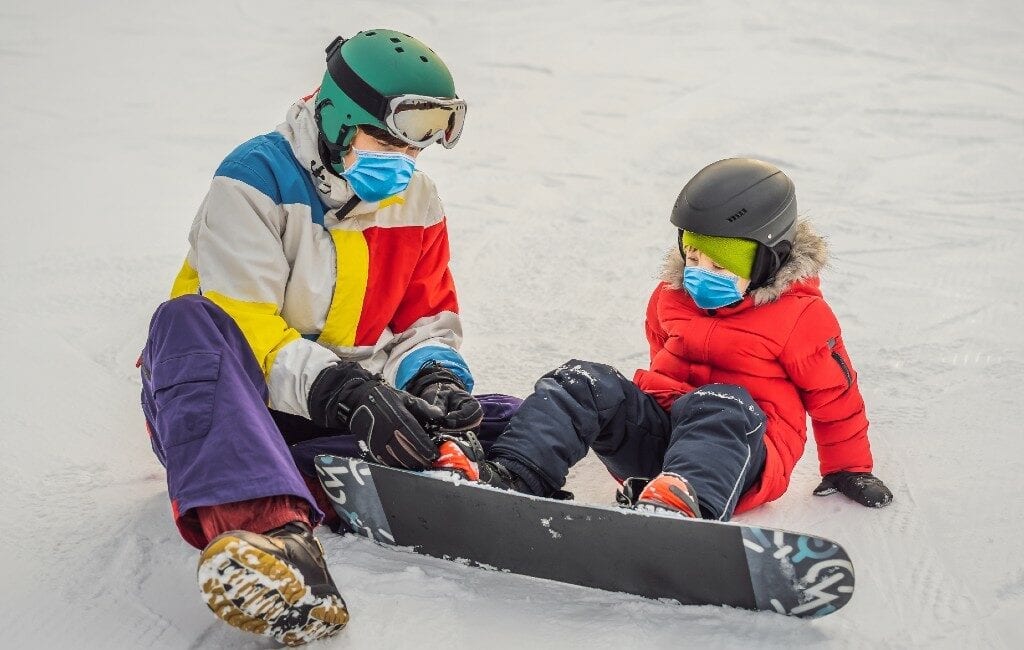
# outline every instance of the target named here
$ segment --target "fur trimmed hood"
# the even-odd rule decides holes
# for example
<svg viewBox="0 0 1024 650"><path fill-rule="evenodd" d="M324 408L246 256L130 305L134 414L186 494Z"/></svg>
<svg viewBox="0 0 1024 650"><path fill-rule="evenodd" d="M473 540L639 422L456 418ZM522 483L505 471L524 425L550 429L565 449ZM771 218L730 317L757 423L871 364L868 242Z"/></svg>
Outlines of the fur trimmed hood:
<svg viewBox="0 0 1024 650"><path fill-rule="evenodd" d="M815 231L808 220L798 217L794 244L790 257L776 275L772 284L750 291L755 306L774 301L781 297L792 284L808 278L818 276L828 263L827 241ZM674 247L667 254L658 278L678 290L683 290L683 276L684 262L678 247Z"/></svg>

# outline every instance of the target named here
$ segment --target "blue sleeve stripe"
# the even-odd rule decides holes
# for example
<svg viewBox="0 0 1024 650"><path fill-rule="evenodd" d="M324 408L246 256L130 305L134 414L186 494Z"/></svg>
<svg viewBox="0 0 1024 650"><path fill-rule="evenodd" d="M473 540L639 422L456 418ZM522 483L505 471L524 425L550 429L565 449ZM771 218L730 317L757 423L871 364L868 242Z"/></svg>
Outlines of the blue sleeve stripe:
<svg viewBox="0 0 1024 650"><path fill-rule="evenodd" d="M235 149L221 164L214 175L230 178L249 185L272 200L278 205L291 204L303 204L310 207L313 221L322 225L324 209L306 170L300 167L283 135L275 131L252 139Z"/></svg>
<svg viewBox="0 0 1024 650"><path fill-rule="evenodd" d="M474 380L465 361L459 353L447 346L425 346L417 349L408 354L399 365L396 377L396 386L402 390L427 362L435 362L449 370L461 380L466 387L467 391L472 392Z"/></svg>

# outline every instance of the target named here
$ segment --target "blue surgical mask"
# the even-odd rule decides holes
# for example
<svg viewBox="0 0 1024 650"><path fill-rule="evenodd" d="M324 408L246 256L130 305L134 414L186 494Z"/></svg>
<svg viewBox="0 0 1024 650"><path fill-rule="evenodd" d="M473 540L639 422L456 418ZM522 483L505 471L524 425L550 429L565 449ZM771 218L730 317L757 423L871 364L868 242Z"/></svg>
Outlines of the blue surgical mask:
<svg viewBox="0 0 1024 650"><path fill-rule="evenodd" d="M693 299L697 306L703 309L715 309L727 306L742 300L743 296L739 290L736 279L700 268L687 266L684 270L683 277L684 287Z"/></svg>
<svg viewBox="0 0 1024 650"><path fill-rule="evenodd" d="M412 178L415 167L415 159L401 152L388 152L368 151L356 149L357 161L346 169L342 174L356 195L362 200L368 202L376 202L404 191Z"/></svg>

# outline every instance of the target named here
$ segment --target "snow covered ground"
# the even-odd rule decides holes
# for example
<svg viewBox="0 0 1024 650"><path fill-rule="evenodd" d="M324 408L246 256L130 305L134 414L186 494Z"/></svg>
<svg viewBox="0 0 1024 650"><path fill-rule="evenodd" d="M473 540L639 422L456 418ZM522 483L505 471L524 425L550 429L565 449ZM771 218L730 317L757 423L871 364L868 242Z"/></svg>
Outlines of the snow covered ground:
<svg viewBox="0 0 1024 650"><path fill-rule="evenodd" d="M0 625L4 648L102 648L269 647L271 643L233 631L210 616L193 582L196 552L179 539L170 520L163 475L143 432L135 364L151 311L164 297L185 250L185 234L215 166L237 143L276 126L290 102L318 85L323 47L336 33L387 25L421 37L450 62L460 93L472 103L465 137L455 150L430 149L420 159L446 201L467 334L464 350L483 390L525 394L537 376L572 356L609 362L628 373L646 363L641 314L662 253L673 241L667 213L684 180L722 156L749 155L775 162L795 179L802 211L830 236L834 260L823 287L840 317L869 408L877 473L892 486L896 501L886 510L870 511L838 497L811 498L818 472L811 444L784 498L741 520L819 533L844 543L857 563L857 594L843 611L815 623L720 608L689 608L477 570L382 549L362 540L324 536L332 570L353 612L350 628L323 648L1023 647L1024 440L1018 420L1023 369L1021 265L1024 257L1024 10L1019 2L870 1L843 3L771 2L412 2L204 2L4 0L0 9L0 195L4 196L0 264L2 366L0 468ZM570 481L584 500L608 503L613 488L596 463L587 460Z"/></svg>

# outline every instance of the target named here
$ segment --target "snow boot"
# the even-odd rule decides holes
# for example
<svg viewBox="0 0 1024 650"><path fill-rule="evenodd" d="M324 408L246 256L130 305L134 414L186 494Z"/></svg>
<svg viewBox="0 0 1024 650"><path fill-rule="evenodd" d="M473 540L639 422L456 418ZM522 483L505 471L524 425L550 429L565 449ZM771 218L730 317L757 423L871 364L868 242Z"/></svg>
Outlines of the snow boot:
<svg viewBox="0 0 1024 650"><path fill-rule="evenodd" d="M475 481L480 480L479 462L484 458L484 452L477 438L471 433L466 433L464 437L442 436L438 449L440 456L433 464L433 469L450 471L468 480Z"/></svg>
<svg viewBox="0 0 1024 650"><path fill-rule="evenodd" d="M213 539L201 553L197 573L202 596L215 615L234 627L272 638L288 646L295 646L337 634L349 620L348 610L327 569L322 547L307 525L300 522L292 522L263 534L237 530L224 533Z"/></svg>
<svg viewBox="0 0 1024 650"><path fill-rule="evenodd" d="M531 492L522 479L508 469L498 461L489 461L485 460L478 463L479 473L478 481L485 484L502 489L528 493Z"/></svg>
<svg viewBox="0 0 1024 650"><path fill-rule="evenodd" d="M438 449L440 454L439 459L434 462L433 469L453 472L466 479L502 489L562 500L572 500L575 496L570 492L559 489L545 489L543 485L535 489L530 483L519 474L508 467L501 460L485 460L485 453L481 444L472 432L466 432L456 436L442 436Z"/></svg>
<svg viewBox="0 0 1024 650"><path fill-rule="evenodd" d="M636 509L660 513L669 513L684 516L690 518L700 518L700 511L695 492L688 482L682 477L674 473L663 472L647 483L643 488L636 501Z"/></svg>

